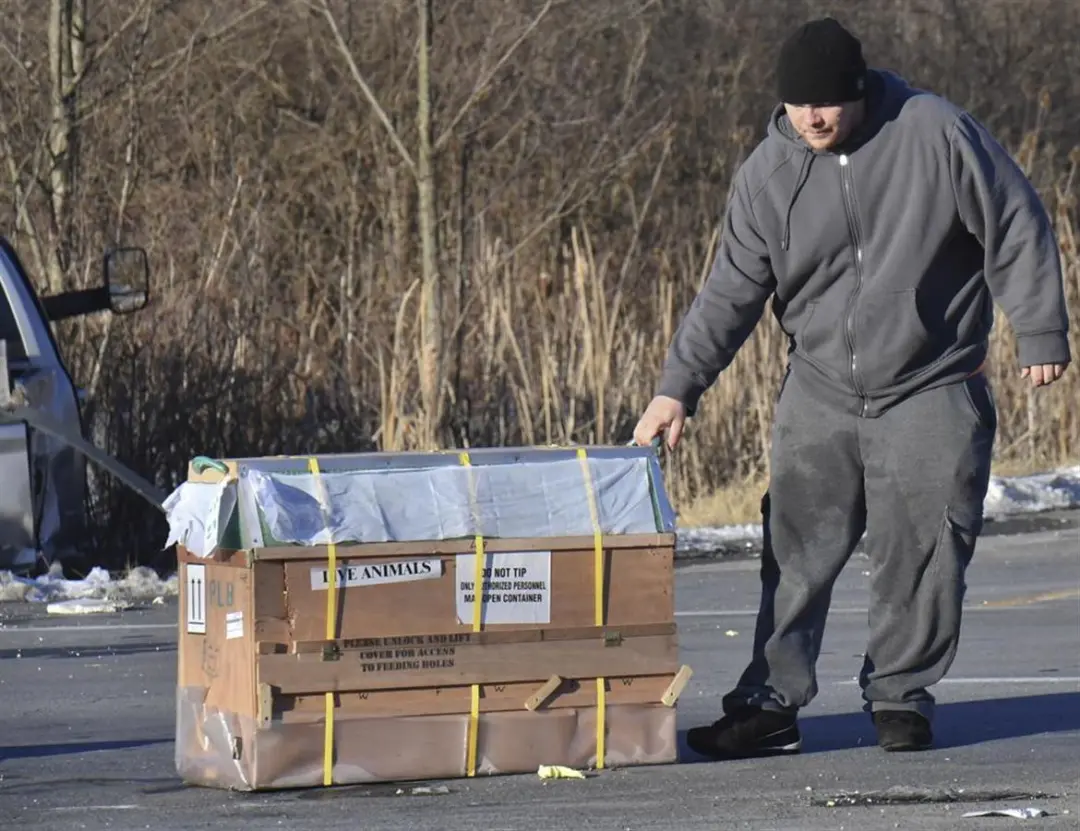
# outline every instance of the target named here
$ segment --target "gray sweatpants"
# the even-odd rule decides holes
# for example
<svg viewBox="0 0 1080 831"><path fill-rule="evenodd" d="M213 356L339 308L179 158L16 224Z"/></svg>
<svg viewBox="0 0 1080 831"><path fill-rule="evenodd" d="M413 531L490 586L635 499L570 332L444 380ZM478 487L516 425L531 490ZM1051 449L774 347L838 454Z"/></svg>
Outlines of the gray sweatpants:
<svg viewBox="0 0 1080 831"><path fill-rule="evenodd" d="M815 671L834 582L865 531L870 565L869 639L859 679L867 709L909 709L933 718L934 697L927 689L946 675L957 651L965 577L982 523L997 417L988 381L981 373L959 384L918 393L876 419L839 413L815 400L790 373L777 402L771 452L771 482L761 505L765 536L761 569L762 591L751 662L724 702L726 712L747 705L794 711L808 704L818 691Z"/></svg>

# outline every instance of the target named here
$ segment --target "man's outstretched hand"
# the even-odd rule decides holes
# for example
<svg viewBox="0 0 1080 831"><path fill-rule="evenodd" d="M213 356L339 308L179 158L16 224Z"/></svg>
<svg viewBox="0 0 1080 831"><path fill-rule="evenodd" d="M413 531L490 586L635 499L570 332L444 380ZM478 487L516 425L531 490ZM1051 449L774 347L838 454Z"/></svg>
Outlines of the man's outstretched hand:
<svg viewBox="0 0 1080 831"><path fill-rule="evenodd" d="M654 438L666 432L668 447L673 450L680 440L685 424L686 417L684 405L677 400L666 396L656 396L649 404L634 430L634 442L640 446L648 446Z"/></svg>
<svg viewBox="0 0 1080 831"><path fill-rule="evenodd" d="M1059 364L1047 364L1021 368L1021 376L1025 378L1030 378L1032 386L1036 387L1048 385L1060 379L1064 373L1067 365Z"/></svg>

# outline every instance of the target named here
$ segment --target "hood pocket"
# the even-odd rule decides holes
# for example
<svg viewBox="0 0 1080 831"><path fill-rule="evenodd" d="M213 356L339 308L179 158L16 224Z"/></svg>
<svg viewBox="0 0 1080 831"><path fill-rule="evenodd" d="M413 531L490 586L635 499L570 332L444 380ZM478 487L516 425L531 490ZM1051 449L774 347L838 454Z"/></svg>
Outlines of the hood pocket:
<svg viewBox="0 0 1080 831"><path fill-rule="evenodd" d="M919 372L937 357L937 340L924 323L919 307L919 293L915 288L889 292L871 291L861 294L857 301L856 314L855 347L861 379L866 389L873 390L888 387L907 376ZM838 327L838 332L844 332L843 327Z"/></svg>
<svg viewBox="0 0 1080 831"><path fill-rule="evenodd" d="M799 354L808 362L815 365L825 374L837 377L847 377L850 361L844 327L844 308L843 301L830 298L821 298L808 302L795 327L796 348Z"/></svg>

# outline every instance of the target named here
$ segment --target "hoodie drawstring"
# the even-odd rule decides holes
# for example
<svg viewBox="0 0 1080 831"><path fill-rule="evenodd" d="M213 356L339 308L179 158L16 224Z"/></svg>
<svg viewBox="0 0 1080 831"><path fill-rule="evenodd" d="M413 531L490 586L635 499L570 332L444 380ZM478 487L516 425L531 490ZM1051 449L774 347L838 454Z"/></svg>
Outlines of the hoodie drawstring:
<svg viewBox="0 0 1080 831"><path fill-rule="evenodd" d="M790 239L790 235L791 213L799 192L806 179L809 177L810 166L812 165L814 154L808 150L804 150L798 174L794 186L792 190L787 209L784 232L782 243L782 249L786 251L789 247Z"/></svg>

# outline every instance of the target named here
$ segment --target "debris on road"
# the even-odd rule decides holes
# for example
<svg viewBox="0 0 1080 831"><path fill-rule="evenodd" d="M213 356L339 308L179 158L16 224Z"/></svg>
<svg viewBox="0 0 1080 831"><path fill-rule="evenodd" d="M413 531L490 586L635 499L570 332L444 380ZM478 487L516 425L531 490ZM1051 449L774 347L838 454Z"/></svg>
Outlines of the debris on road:
<svg viewBox="0 0 1080 831"><path fill-rule="evenodd" d="M996 817L1006 817L1020 819L1029 819L1050 816L1049 812L1040 808L1027 807L1029 808L1021 808L999 809L969 812L962 815L965 818Z"/></svg>
<svg viewBox="0 0 1080 831"><path fill-rule="evenodd" d="M399 787L396 792L397 795L424 796L427 795L445 795L450 793L450 789L443 784L438 786L420 786L412 787L407 791Z"/></svg>
<svg viewBox="0 0 1080 831"><path fill-rule="evenodd" d="M1051 798L1050 794L1039 792L1014 791L1002 789L991 789L987 790L960 788L956 789L895 786L887 789L845 792L817 795L811 798L811 804L818 807L834 807L971 802L989 803L1007 801Z"/></svg>
<svg viewBox="0 0 1080 831"><path fill-rule="evenodd" d="M585 775L579 771L562 765L541 765L538 769L538 776L542 779L586 779Z"/></svg>

